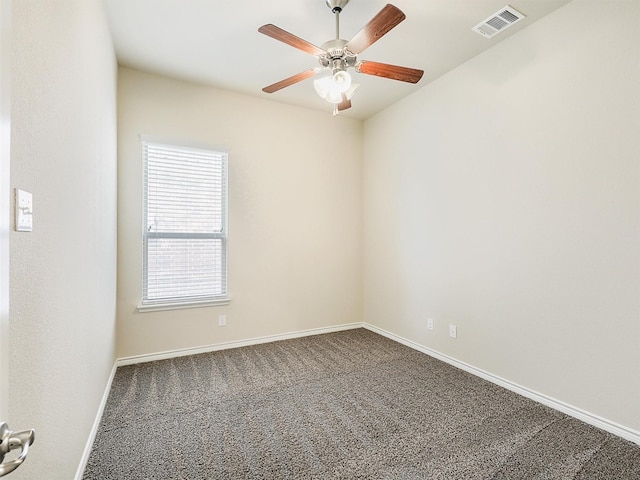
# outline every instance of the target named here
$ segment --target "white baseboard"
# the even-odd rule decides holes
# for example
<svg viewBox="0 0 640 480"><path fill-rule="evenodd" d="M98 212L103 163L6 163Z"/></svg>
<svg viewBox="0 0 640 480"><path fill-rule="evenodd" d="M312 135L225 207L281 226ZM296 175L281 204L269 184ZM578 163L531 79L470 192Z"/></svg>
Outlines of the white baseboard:
<svg viewBox="0 0 640 480"><path fill-rule="evenodd" d="M370 324L364 322L363 327L390 339L440 360L451 365L530 399L608 432L640 445L640 432L634 430L558 400L532 390L502 378L429 348L407 339Z"/></svg>
<svg viewBox="0 0 640 480"><path fill-rule="evenodd" d="M102 417L110 391L117 367L117 363L115 361L106 385L97 413L84 450L77 470L75 476L75 480L81 480L85 470L97 432L101 422Z"/></svg>
<svg viewBox="0 0 640 480"><path fill-rule="evenodd" d="M330 333L365 327L362 322L321 328L310 329L299 331L253 338L244 340L227 342L198 347L174 350L150 354L140 355L121 358L117 359L117 366L129 365L185 356L211 352L277 341L297 338L320 334Z"/></svg>

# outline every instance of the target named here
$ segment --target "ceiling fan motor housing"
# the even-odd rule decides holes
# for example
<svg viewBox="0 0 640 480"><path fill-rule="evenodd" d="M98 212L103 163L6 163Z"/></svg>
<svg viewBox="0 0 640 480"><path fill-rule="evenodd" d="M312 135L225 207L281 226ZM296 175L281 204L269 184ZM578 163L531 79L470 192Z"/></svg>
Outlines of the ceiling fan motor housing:
<svg viewBox="0 0 640 480"><path fill-rule="evenodd" d="M335 72L337 70L345 70L349 67L354 67L356 63L356 56L343 47L347 44L347 40L338 39L334 40L331 40L323 44L321 48L325 51L324 55L318 57L321 67L330 68Z"/></svg>

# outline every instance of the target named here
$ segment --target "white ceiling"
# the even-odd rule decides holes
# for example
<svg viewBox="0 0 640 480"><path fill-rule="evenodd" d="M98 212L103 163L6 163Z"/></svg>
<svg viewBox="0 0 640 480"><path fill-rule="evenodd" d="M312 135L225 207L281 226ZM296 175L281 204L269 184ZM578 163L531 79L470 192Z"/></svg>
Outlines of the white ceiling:
<svg viewBox="0 0 640 480"><path fill-rule="evenodd" d="M119 63L126 66L282 102L323 110L330 114L332 106L315 94L311 78L272 94L262 93L261 88L318 65L314 57L257 32L260 25L272 23L318 46L335 37L335 17L322 0L105 0L109 22ZM571 0L513 0L509 5L526 15L525 19L490 39L485 38L470 29L506 5L506 0L392 0L406 15L406 19L357 58L421 69L426 73L417 85L351 72L360 85L352 101L353 107L340 114L365 119L420 88L474 56L500 42ZM385 6L386 0L351 0L340 16L340 37L349 40Z"/></svg>

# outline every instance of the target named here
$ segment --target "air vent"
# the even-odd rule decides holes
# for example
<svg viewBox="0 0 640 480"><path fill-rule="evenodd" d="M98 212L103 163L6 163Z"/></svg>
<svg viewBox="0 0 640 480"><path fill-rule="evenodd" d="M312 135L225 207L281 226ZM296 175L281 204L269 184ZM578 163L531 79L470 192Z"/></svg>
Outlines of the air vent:
<svg viewBox="0 0 640 480"><path fill-rule="evenodd" d="M511 6L506 6L497 12L489 17L471 29L487 38L490 38L511 26L526 17Z"/></svg>

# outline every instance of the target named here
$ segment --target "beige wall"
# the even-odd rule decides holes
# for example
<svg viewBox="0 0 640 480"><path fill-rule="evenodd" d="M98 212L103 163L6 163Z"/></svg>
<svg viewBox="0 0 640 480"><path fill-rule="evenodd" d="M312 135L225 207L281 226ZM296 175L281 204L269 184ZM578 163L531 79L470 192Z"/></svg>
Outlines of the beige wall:
<svg viewBox="0 0 640 480"><path fill-rule="evenodd" d="M12 125L11 186L33 192L34 225L32 233L10 233L10 424L13 429L36 428L36 441L25 464L11 475L12 479L70 480L76 472L114 362L116 265L116 64L101 2L96 0L31 0L13 2Z"/></svg>
<svg viewBox="0 0 640 480"><path fill-rule="evenodd" d="M361 159L362 123L343 117L334 118L328 113L299 108L149 74L122 67L119 74L118 133L119 146L118 275L118 356L122 357L173 350L361 321ZM135 309L141 300L142 249L141 242L141 155L140 134L229 147L229 292L232 300L229 306L140 313ZM226 314L228 326L218 327L219 314Z"/></svg>
<svg viewBox="0 0 640 480"><path fill-rule="evenodd" d="M634 0L610 2L577 0L441 78L365 123L364 147L364 320L506 379L635 430L640 430L640 88L640 3ZM458 340L448 338L449 323L458 325ZM428 316L436 320L435 332L425 329Z"/></svg>

